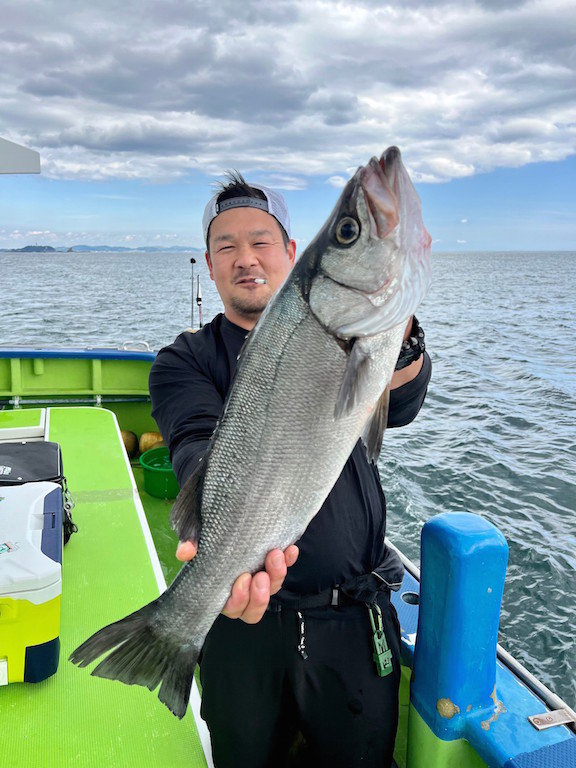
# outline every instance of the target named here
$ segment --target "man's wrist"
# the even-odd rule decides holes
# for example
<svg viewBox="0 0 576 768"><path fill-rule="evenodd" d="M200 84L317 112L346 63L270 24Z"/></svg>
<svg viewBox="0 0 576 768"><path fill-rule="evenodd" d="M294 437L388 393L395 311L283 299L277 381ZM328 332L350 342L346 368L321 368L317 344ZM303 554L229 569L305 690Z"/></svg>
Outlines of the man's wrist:
<svg viewBox="0 0 576 768"><path fill-rule="evenodd" d="M425 343L425 335L415 315L412 321L412 327L408 338L403 341L400 353L395 368L396 371L402 370L416 361L421 357L426 348Z"/></svg>

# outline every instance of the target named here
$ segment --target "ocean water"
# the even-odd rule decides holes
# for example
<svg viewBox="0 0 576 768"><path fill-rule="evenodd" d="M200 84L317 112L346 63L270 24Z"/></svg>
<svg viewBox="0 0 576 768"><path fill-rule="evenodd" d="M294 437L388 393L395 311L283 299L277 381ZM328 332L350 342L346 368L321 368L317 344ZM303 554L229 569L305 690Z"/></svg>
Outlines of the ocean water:
<svg viewBox="0 0 576 768"><path fill-rule="evenodd" d="M388 504L388 536L417 563L420 531L425 521L443 511L468 511L478 513L500 527L511 549L500 628L500 643L573 707L576 701L576 651L574 641L576 606L576 322L573 308L576 291L576 253L441 253L433 254L434 284L418 314L433 363L433 375L425 405L413 425L387 432L379 465ZM121 346L124 342L146 341L156 350L192 324L198 326L198 306L191 299L191 254L132 253L106 254L0 254L3 299L0 310L0 345ZM207 323L222 307L201 256L196 254L195 275L201 275L203 319Z"/></svg>

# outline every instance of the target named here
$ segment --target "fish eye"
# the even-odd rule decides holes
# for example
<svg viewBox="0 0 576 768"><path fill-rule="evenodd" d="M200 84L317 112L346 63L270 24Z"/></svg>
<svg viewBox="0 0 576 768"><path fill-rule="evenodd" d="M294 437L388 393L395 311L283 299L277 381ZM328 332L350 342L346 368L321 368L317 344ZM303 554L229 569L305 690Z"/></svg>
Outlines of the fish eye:
<svg viewBox="0 0 576 768"><path fill-rule="evenodd" d="M336 227L336 238L339 244L344 245L351 245L357 240L360 234L360 226L358 221L350 216L346 216L339 221Z"/></svg>

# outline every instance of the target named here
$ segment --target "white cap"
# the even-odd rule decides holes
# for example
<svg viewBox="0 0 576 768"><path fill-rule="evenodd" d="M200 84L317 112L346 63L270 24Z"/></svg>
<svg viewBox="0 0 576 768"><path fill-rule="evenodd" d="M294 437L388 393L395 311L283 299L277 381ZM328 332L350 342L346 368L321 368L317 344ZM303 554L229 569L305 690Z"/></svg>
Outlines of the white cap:
<svg viewBox="0 0 576 768"><path fill-rule="evenodd" d="M206 206L202 221L204 238L207 245L208 231L211 223L218 214L226 210L241 207L251 207L263 210L276 218L289 237L290 235L290 220L287 206L283 196L279 193L267 187L249 183L250 187L262 191L266 197L265 199L255 197L241 196L224 200L219 203L217 198L223 193L222 189L212 197Z"/></svg>

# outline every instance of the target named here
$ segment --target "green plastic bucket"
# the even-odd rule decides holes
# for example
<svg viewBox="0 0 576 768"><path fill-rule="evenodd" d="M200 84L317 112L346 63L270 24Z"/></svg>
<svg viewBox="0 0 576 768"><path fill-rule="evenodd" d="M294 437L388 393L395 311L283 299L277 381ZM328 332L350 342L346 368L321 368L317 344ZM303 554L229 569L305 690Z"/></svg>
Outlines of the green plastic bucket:
<svg viewBox="0 0 576 768"><path fill-rule="evenodd" d="M147 493L153 497L165 499L174 499L178 495L179 489L178 483L170 462L168 447L163 446L150 449L142 454L139 460L144 472L144 486Z"/></svg>

